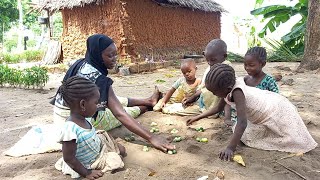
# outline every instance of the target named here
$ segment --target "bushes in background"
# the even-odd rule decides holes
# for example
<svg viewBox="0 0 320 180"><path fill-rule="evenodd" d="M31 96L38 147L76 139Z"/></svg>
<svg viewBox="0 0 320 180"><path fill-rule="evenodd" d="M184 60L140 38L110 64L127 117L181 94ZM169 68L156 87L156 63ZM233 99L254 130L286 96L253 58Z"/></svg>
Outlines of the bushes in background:
<svg viewBox="0 0 320 180"><path fill-rule="evenodd" d="M44 54L43 50L27 50L22 53L18 54L10 54L8 53L0 54L0 63L5 63L9 64L22 62L23 61L30 62L37 61L41 61Z"/></svg>
<svg viewBox="0 0 320 180"><path fill-rule="evenodd" d="M19 69L11 68L6 65L4 65L0 64L0 85L1 87L6 86L16 87L33 88L43 88L49 79L48 73L46 69L42 67L34 66L33 67L20 70Z"/></svg>

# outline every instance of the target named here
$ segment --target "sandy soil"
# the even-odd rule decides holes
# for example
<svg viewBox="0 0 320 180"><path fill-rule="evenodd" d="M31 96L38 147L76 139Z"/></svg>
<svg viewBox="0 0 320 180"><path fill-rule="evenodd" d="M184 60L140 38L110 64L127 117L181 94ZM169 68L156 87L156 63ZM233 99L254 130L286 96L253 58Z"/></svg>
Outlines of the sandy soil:
<svg viewBox="0 0 320 180"><path fill-rule="evenodd" d="M283 165L292 169L309 179L320 179L320 147L300 157L293 157L281 160L279 159L289 154L280 152L259 150L243 146L239 147L237 153L241 154L247 166L245 168L234 162L224 162L219 160L217 155L221 149L225 148L232 133L230 129L225 127L221 119L205 119L196 123L193 127L203 126L206 130L202 133L197 132L185 126L185 118L176 116L164 115L157 112L148 112L137 118L146 128L150 128L150 122L157 122L162 136L171 137L170 130L174 128L179 130L178 134L186 139L176 144L178 153L174 155L165 154L153 149L148 152L142 151L143 145L147 144L143 139L136 137L136 141L126 142L120 138L132 134L123 127L116 129L112 132L127 149L128 155L125 159L125 168L121 171L111 174L107 174L101 179L196 179L206 175L212 180L218 170L223 171L226 179L299 179L301 178L275 162L277 159ZM55 74L50 76L50 81L44 91L7 88L0 89L0 107L1 111L0 118L0 151L1 155L0 162L0 179L71 179L54 169L54 163L62 156L61 152L36 155L15 158L4 156L2 153L13 145L29 130L32 125L52 122L52 107L48 102L48 98L53 96L63 76L62 74ZM289 98L297 107L309 130L317 142L320 142L319 120L320 112L320 83L318 79L319 75L314 72L308 72L296 74L292 71L297 67L298 63L269 63L265 69L267 73L281 72L284 81L279 82L281 94ZM123 77L110 75L115 82L114 87L117 95L133 97L147 97L152 93L155 83L163 91L167 90L180 74L179 69L169 68L150 73L139 74ZM241 63L234 64L238 76L246 74ZM198 65L198 77L200 77L207 65L203 63ZM209 143L199 143L193 137L208 137ZM289 82L288 79L294 79L292 86L284 85L283 82ZM166 82L157 84L156 79L166 80ZM274 67L279 66L292 68L279 69ZM154 176L148 176L151 172L155 172ZM166 125L171 122L174 125Z"/></svg>

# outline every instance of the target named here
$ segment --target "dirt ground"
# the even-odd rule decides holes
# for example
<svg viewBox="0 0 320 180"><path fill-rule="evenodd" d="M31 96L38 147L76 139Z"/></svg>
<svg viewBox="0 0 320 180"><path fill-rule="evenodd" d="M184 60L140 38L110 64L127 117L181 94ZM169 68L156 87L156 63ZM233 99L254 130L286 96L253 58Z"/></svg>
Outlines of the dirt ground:
<svg viewBox="0 0 320 180"><path fill-rule="evenodd" d="M136 136L136 140L128 143L120 138L131 133L123 127L116 129L112 132L126 148L128 155L125 159L125 168L113 174L105 174L102 179L196 179L208 175L210 179L214 179L215 173L219 170L224 172L226 179L300 179L300 177L277 163L276 160L285 166L297 172L308 179L320 179L320 147L305 154L301 157L294 157L278 160L290 154L280 152L259 150L243 146L238 148L237 153L241 154L246 164L245 168L234 162L224 162L219 160L217 155L219 151L226 147L232 133L230 129L226 128L221 119L205 119L196 123L192 127L204 127L206 131L201 133L185 126L185 117L165 115L158 112L147 112L137 119L149 130L151 122L157 122L162 136L171 137L170 131L174 128L179 129L179 134L186 139L175 144L179 153L172 155L164 154L152 148L148 153L141 150L147 143ZM4 156L3 152L13 146L34 124L43 124L52 122L52 107L48 102L48 98L53 96L64 74L55 74L50 76L50 81L43 91L6 88L0 88L0 107L1 111L0 118L0 173L0 179L71 179L54 169L55 162L62 156L61 152L41 154L15 158ZM283 76L283 80L279 83L281 94L289 98L297 107L308 129L316 141L320 142L319 120L320 112L320 88L319 75L314 72L308 72L296 74L292 71L299 65L296 63L268 63L264 70L268 73L280 72ZM136 74L123 77L110 75L115 82L113 86L117 95L132 97L148 97L152 93L155 83L159 86L160 90L166 91L177 78L181 75L180 70L173 68L162 69L152 73ZM245 75L243 65L239 63L233 63L238 76ZM203 63L198 65L198 77L200 77L207 65ZM197 142L193 137L207 137L210 142L204 143ZM165 80L163 83L156 83L157 79ZM285 84L291 84L289 79L293 79L292 86ZM280 65L287 68L274 68Z"/></svg>

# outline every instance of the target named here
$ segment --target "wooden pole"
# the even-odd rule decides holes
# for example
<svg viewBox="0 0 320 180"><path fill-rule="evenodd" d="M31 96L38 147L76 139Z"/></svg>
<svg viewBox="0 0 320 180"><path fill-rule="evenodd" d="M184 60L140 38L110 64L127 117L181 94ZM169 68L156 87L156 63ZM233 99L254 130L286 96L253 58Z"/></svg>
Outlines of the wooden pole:
<svg viewBox="0 0 320 180"><path fill-rule="evenodd" d="M2 51L4 54L4 35L5 29L4 25L5 25L3 21L2 28L2 32L3 30L2 35Z"/></svg>
<svg viewBox="0 0 320 180"><path fill-rule="evenodd" d="M49 10L47 10L48 24L49 38L50 40L52 36L51 24L50 19L50 15Z"/></svg>
<svg viewBox="0 0 320 180"><path fill-rule="evenodd" d="M17 47L18 51L21 51L22 49L22 44L23 28L23 13L21 0L18 0L18 4L19 18L19 23L18 38Z"/></svg>

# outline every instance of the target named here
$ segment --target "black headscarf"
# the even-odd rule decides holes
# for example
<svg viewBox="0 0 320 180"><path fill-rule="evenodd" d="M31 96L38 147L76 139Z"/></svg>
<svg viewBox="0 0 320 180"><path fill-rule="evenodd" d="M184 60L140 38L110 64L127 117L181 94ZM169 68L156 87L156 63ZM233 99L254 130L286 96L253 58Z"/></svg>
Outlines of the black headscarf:
<svg viewBox="0 0 320 180"><path fill-rule="evenodd" d="M108 73L107 67L106 67L102 58L102 51L104 50L112 44L114 43L113 40L105 35L101 34L97 34L90 36L87 40L87 49L86 54L84 59L81 59L77 61L70 67L65 76L63 80L67 80L68 78L73 76L76 75L79 69L82 65L85 61L86 62L91 65L95 68L101 73L106 76Z"/></svg>
<svg viewBox="0 0 320 180"><path fill-rule="evenodd" d="M85 58L77 60L68 70L65 75L63 81L65 81L69 78L76 75L77 74L80 67L86 62L91 65L99 71L103 76L99 77L96 82L97 86L99 87L101 96L100 97L100 102L104 102L107 101L107 93L109 89L109 86L111 86L113 82L110 78L106 77L108 73L107 67L105 65L102 56L102 51L104 50L112 44L115 42L112 39L105 35L101 34L94 34L87 39L87 50L85 56ZM50 103L54 105L55 97L54 98ZM56 93L59 93L59 89L58 92Z"/></svg>

